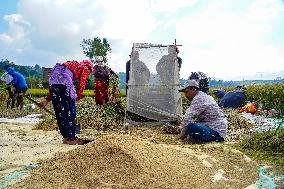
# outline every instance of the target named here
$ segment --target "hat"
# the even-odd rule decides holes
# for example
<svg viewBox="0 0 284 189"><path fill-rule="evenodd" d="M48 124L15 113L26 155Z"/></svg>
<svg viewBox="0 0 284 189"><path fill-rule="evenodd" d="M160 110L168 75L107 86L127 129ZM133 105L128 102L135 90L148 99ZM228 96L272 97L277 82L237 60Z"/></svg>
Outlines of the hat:
<svg viewBox="0 0 284 189"><path fill-rule="evenodd" d="M183 92L187 87L195 87L199 89L199 84L194 80L188 80L184 85L184 86L179 89L179 92Z"/></svg>
<svg viewBox="0 0 284 189"><path fill-rule="evenodd" d="M95 59L96 62L103 62L103 57L101 56L96 56Z"/></svg>

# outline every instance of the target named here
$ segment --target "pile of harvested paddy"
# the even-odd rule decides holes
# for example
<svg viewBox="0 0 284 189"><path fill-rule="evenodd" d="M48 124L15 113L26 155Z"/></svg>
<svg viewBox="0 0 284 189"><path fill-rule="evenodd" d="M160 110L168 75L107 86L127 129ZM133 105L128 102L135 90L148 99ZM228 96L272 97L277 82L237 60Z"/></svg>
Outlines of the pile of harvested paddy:
<svg viewBox="0 0 284 189"><path fill-rule="evenodd" d="M225 112L225 116L228 122L228 134L226 138L227 141L233 141L241 139L245 136L251 135L252 133L252 129L256 127L257 126L251 123L238 112L235 110L230 109L226 109Z"/></svg>
<svg viewBox="0 0 284 189"><path fill-rule="evenodd" d="M172 145L159 144L155 144L137 137L126 135L108 135L101 137L94 142L65 153L57 154L54 158L42 163L41 167L32 171L30 176L15 184L10 188L205 188L227 188L230 186L234 188L243 188L255 182L257 175L255 164L245 159L242 153L234 152L230 152L230 150L222 149L223 154L228 154L229 157L224 157L224 160L214 158L200 151ZM234 158L227 167L224 162L231 158ZM214 151L218 151L218 148L209 148ZM239 163L235 167L234 163Z"/></svg>

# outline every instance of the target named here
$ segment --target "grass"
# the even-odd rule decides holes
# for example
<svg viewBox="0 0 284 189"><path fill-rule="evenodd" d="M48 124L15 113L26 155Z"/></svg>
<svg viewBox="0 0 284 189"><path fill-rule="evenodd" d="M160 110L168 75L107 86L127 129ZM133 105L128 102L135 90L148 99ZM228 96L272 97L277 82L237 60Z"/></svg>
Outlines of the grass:
<svg viewBox="0 0 284 189"><path fill-rule="evenodd" d="M283 115L284 113L284 97L283 99L284 93L284 83L274 83L276 84L272 84L252 85L247 85L245 90L244 90L246 98L247 101L251 101L253 100L258 103L261 103L263 106L263 108L270 109L276 109L279 113ZM235 90L235 87L219 87L220 90L221 89L227 92ZM218 87L215 87L209 90L209 94L213 96L213 97L217 97L213 94L213 89L217 89Z"/></svg>
<svg viewBox="0 0 284 189"><path fill-rule="evenodd" d="M247 154L252 156L257 159L262 160L268 160L274 163L283 167L284 165L284 128L282 128L276 131L275 130L264 132L257 132L252 135L249 137L243 139L238 145L238 146L241 150Z"/></svg>
<svg viewBox="0 0 284 189"><path fill-rule="evenodd" d="M35 97L43 97L47 95L48 93L48 89L28 89L27 94L32 96ZM84 90L83 93L83 97L93 97L94 95L94 91L92 90ZM121 97L125 97L126 95L124 91L120 91L120 95Z"/></svg>
<svg viewBox="0 0 284 189"><path fill-rule="evenodd" d="M284 91L284 84L282 83L276 83L278 84L257 85L251 85L247 86L245 92L246 96L246 100L252 101L253 100L257 102L258 103L262 103L263 107L269 109L273 108L279 111L280 115L284 113L284 103L283 99ZM35 97L43 97L47 94L48 90L49 89L28 89L27 93ZM95 95L94 94L93 90L84 90L83 95L83 96L88 97L92 97ZM231 91L235 89L235 87L223 87L219 88L222 89L226 91ZM216 96L213 93L213 88L209 90L209 94L211 95L217 100ZM120 97L125 97L126 95L124 90L120 90ZM184 97L183 93L182 96Z"/></svg>
<svg viewBox="0 0 284 189"><path fill-rule="evenodd" d="M48 93L48 89L28 89L27 94L32 96L35 97L43 97L47 95ZM83 92L83 96L94 96L94 94L93 90L84 90Z"/></svg>

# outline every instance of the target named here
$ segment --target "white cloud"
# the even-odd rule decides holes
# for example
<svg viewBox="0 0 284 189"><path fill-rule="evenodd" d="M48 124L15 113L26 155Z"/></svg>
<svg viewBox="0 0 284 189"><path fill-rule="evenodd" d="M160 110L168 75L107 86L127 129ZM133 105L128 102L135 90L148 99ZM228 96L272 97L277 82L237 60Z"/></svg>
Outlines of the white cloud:
<svg viewBox="0 0 284 189"><path fill-rule="evenodd" d="M9 35L6 33L2 33L4 34L0 34L0 41L1 41L5 43L11 43L13 40L13 38Z"/></svg>
<svg viewBox="0 0 284 189"><path fill-rule="evenodd" d="M280 15L283 11L280 7L284 7L277 1L256 1L252 3L249 9L240 13L229 12L223 7L225 3L217 5L212 3L208 5L201 11L178 21L176 28L178 37L182 42L185 47L181 51L185 51L184 56L185 63L181 74L184 78L189 74L188 70L193 71L202 70L211 76L228 79L238 76L254 74L256 72L281 69L284 69L284 56L280 54L279 50L264 40L269 32L271 32L271 24L276 17Z"/></svg>
<svg viewBox="0 0 284 189"><path fill-rule="evenodd" d="M105 21L103 25L99 30L94 33L97 35L107 37L110 41L112 46L113 52L109 60L109 64L117 71L125 71L125 63L129 57L128 56L130 53L133 42L142 42L149 41L149 37L151 32L155 30L156 26L156 22L155 18L150 11L149 6L149 1L140 1L126 0L120 1L102 0L101 3L105 12Z"/></svg>
<svg viewBox="0 0 284 189"><path fill-rule="evenodd" d="M0 34L0 41L4 42L5 43L10 44L13 42L17 42L25 37L25 27L30 25L30 23L29 22L25 20L23 16L19 14L12 14L10 15L5 15L3 18L8 24L10 28L8 32Z"/></svg>
<svg viewBox="0 0 284 189"><path fill-rule="evenodd" d="M174 12L181 8L183 8L190 7L194 5L199 1L197 0L174 0L176 1L170 0L150 0L151 11L152 10L154 12Z"/></svg>
<svg viewBox="0 0 284 189"><path fill-rule="evenodd" d="M21 37L27 38L26 43L30 43L29 48L16 48L16 43L12 44L10 50L13 48L17 49L21 49L13 59L24 64L30 64L39 63L45 66L50 66L59 61L64 61L68 59L86 59L82 52L80 45L83 38L91 38L96 36L101 37L106 37L110 42L113 50L109 60L110 65L118 71L124 71L124 65L131 50L132 43L138 41L143 42L148 40L149 33L154 30L156 21L154 16L150 12L148 0L138 2L129 0L118 1L106 0L100 0L96 1L88 0L75 0L71 1L61 0L31 0L27 1L23 0L19 0L19 13L17 17L6 16L7 21L13 19L18 22L24 17L29 25L22 28L29 30ZM0 40L11 41L17 36L14 34L12 39L10 33L0 34ZM27 62L28 58L24 57L25 54L37 54L35 58ZM40 54L42 57L42 61L37 60Z"/></svg>
<svg viewBox="0 0 284 189"><path fill-rule="evenodd" d="M125 64L134 42L147 42L168 44L170 40L176 37L179 43L183 45L180 49L180 55L183 59L181 74L184 78L188 76L190 71L202 70L210 76L228 79L234 77L252 74L256 72L279 70L284 69L284 59L279 49L264 39L271 33L274 20L284 15L282 2L277 0L256 0L249 3L245 1L230 1L220 0L216 1L180 0L173 1L144 0L139 1L127 0L118 1L114 0L74 0L70 1L64 0L19 0L17 14L7 15L3 18L9 25L9 31L0 34L1 49L0 56L10 58L20 64L33 64L37 63L43 66L50 66L69 59L85 59L80 44L83 38L106 37L111 44L112 52L109 58L109 65L117 71L125 71ZM182 9L183 13L179 15Z"/></svg>
<svg viewBox="0 0 284 189"><path fill-rule="evenodd" d="M100 31L100 33L115 39L119 39L133 42L136 40L138 41L147 40L149 33L155 29L155 19L149 10L149 5L144 1L134 1L130 0L124 1L124 4L121 3L121 1L107 1L103 0L103 4L106 11L106 19L104 24ZM123 11L118 7L124 7L122 6L126 6ZM112 6L109 6L111 2Z"/></svg>
<svg viewBox="0 0 284 189"><path fill-rule="evenodd" d="M2 18L5 20L9 23L10 26L15 24L19 24L30 25L30 23L29 22L25 20L23 16L19 14L9 14L11 15L6 15Z"/></svg>
<svg viewBox="0 0 284 189"><path fill-rule="evenodd" d="M85 20L85 21L88 26L92 27L94 24L94 23L93 19L89 19L91 18Z"/></svg>

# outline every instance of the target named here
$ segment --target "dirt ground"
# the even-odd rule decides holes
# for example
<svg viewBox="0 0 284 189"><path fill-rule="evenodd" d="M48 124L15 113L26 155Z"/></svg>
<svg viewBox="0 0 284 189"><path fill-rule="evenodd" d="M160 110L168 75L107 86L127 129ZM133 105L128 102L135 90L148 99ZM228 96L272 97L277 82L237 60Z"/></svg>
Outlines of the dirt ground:
<svg viewBox="0 0 284 189"><path fill-rule="evenodd" d="M181 168L184 172L194 173L192 178L202 178L202 175L206 175L206 183L200 182L204 184L205 188L218 188L219 185L222 188L243 188L252 189L256 188L255 182L259 178L257 170L259 164L240 152L231 148L225 144L218 144L214 143L208 144L185 144L177 139L175 135L169 135L161 136L157 131L141 129L143 130L134 130L126 132L110 132L99 136L100 141L106 140L109 135L119 135L142 138L140 140L150 142L149 144L142 141L140 150L144 149L144 145L151 145L153 149L157 148L170 154L173 153L177 154L176 157L186 158L188 156L188 165L197 169L189 170ZM0 123L0 130L0 189L5 188L9 185L14 184L22 176L23 179L28 178L30 171L38 166L37 162L47 162L47 164L61 165L62 164L52 160L57 152L61 152L59 155L65 158L72 154L81 153L82 157L85 156L81 152L87 151L91 147L94 154L98 153L95 149L103 148L96 146L96 142L83 146L71 146L62 144L61 137L57 131L50 131L46 132L39 130L32 130L34 123L29 123L18 124L12 123ZM137 151L132 147L130 151L126 145L127 153L133 153L134 157L139 156L143 157L144 153ZM38 170L32 171L32 178L38 177L34 173L41 172L41 168L45 173L45 163ZM199 181L189 188L197 188ZM96 165L90 164L89 166L96 170ZM28 174L22 174L14 175L21 171ZM15 185L15 189L19 186L25 182ZM158 154L155 159L161 157ZM164 161L170 161L165 157ZM30 184L35 188L41 188ZM104 155L102 154L102 160L104 160ZM169 171L168 168L161 168ZM66 185L66 189L71 187ZM166 172L162 170L161 174ZM142 160L139 164L143 164ZM151 171L155 172L155 168ZM110 161L114 161L112 158Z"/></svg>
<svg viewBox="0 0 284 189"><path fill-rule="evenodd" d="M6 176L16 171L26 171L27 167L35 165L41 160L45 159L50 158L57 152L64 152L76 148L76 146L63 145L61 141L62 139L57 131L50 131L46 132L38 130L32 130L34 123L29 124L29 123L16 124L14 123L0 123L0 188L4 187L7 183L2 179Z"/></svg>

